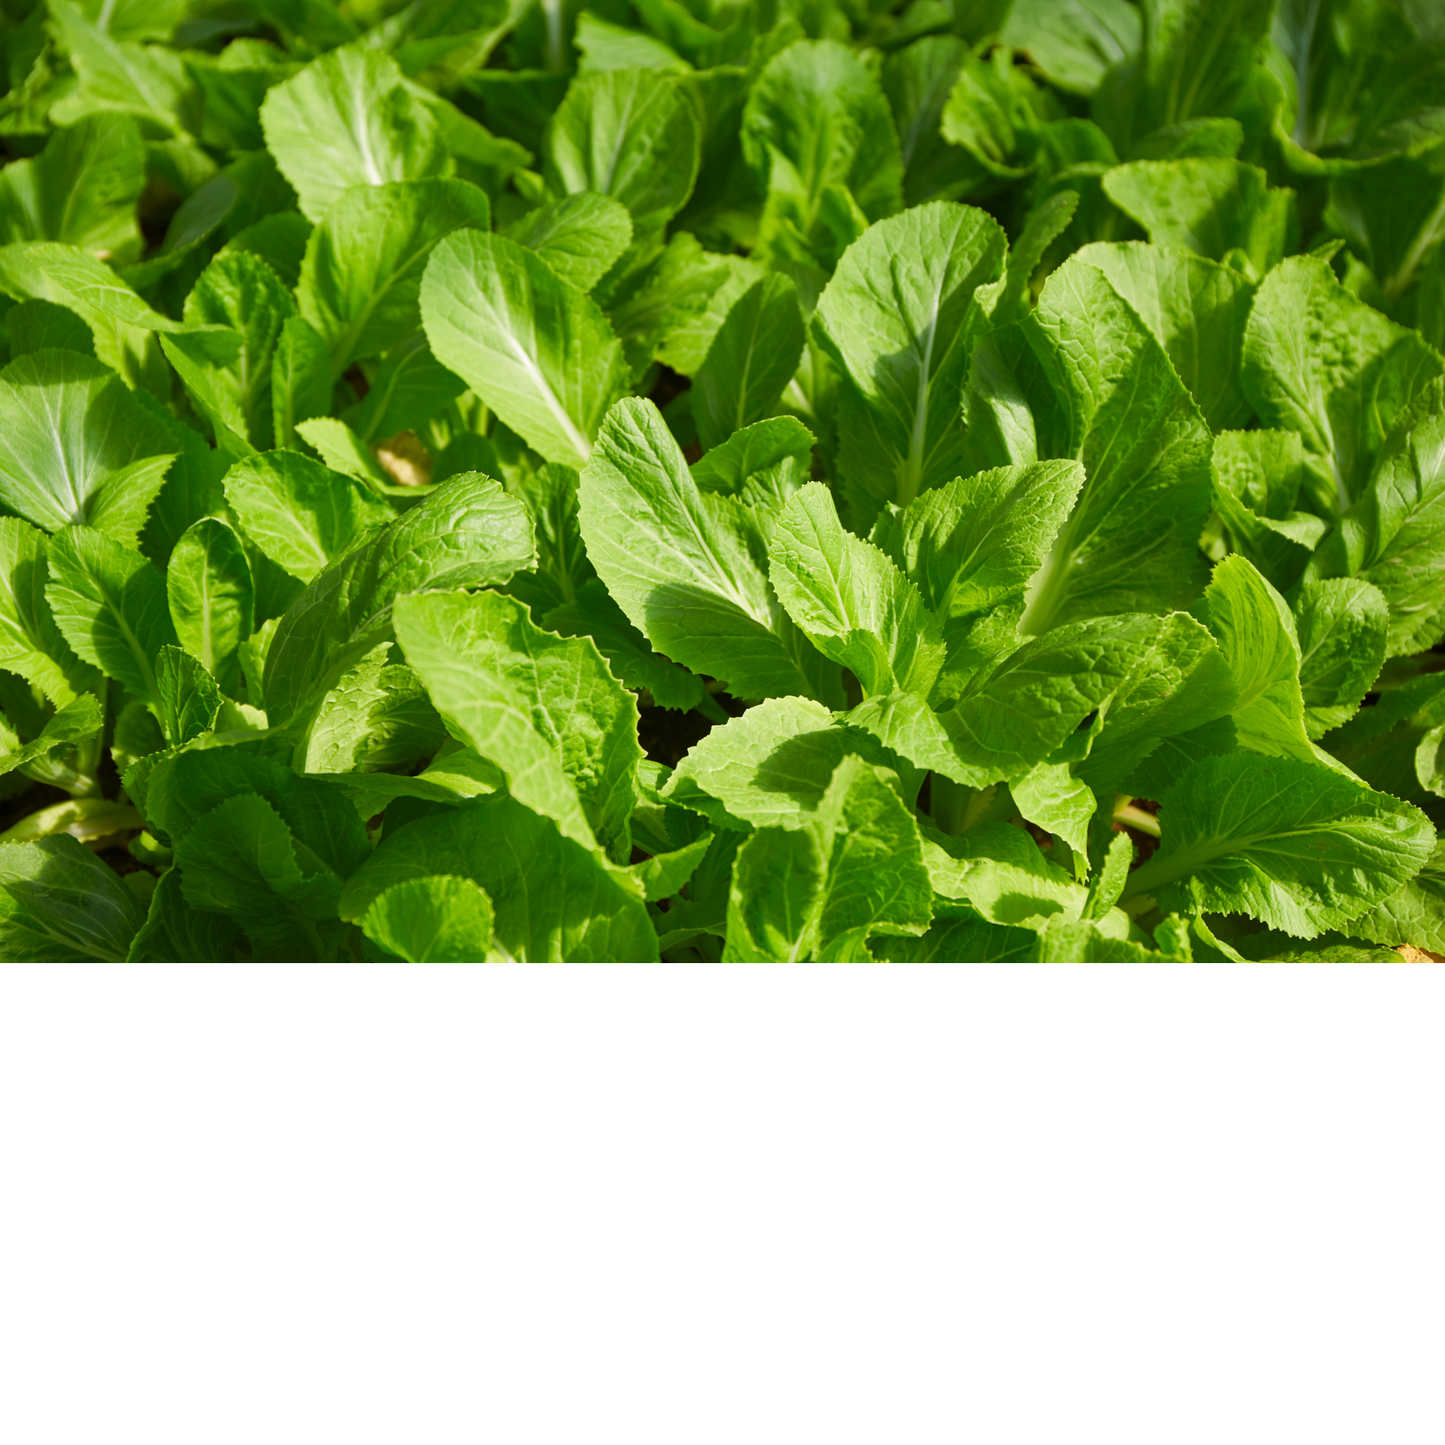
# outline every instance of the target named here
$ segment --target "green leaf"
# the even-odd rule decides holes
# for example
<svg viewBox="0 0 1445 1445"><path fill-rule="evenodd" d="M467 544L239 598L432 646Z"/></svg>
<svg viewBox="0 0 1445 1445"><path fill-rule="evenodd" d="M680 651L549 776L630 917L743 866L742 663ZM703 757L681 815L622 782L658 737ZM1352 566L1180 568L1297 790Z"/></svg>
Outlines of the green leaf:
<svg viewBox="0 0 1445 1445"><path fill-rule="evenodd" d="M89 326L76 312L65 306L41 299L31 299L16 304L5 317L5 324L10 336L10 356L12 360L44 350L57 348L73 351L94 356L94 337Z"/></svg>
<svg viewBox="0 0 1445 1445"><path fill-rule="evenodd" d="M1313 741L1349 720L1374 684L1386 659L1388 613L1386 600L1376 587L1357 579L1337 579L1304 585L1293 608L1301 655L1300 676L1307 733Z"/></svg>
<svg viewBox="0 0 1445 1445"><path fill-rule="evenodd" d="M829 780L842 760L855 755L872 764L888 766L890 758L869 735L838 724L823 706L805 699L791 697L768 700L713 730L689 751L661 791L665 800L700 812L719 829L801 825L820 806Z"/></svg>
<svg viewBox="0 0 1445 1445"><path fill-rule="evenodd" d="M733 304L693 379L691 410L703 448L713 448L737 431L767 417L776 410L781 394L796 370L806 335L795 284L785 276L772 275L756 283Z"/></svg>
<svg viewBox="0 0 1445 1445"><path fill-rule="evenodd" d="M0 755L0 775L8 774L50 754L53 749L94 736L104 725L104 718L96 698L92 694L84 693L65 704L46 723L38 735L29 742L13 747Z"/></svg>
<svg viewBox="0 0 1445 1445"><path fill-rule="evenodd" d="M1238 696L1231 714L1240 748L1277 757L1292 757L1308 763L1315 761L1315 753L1305 729L1305 712L1300 680L1301 651L1292 616L1285 601L1244 557L1228 557L1216 567L1202 605L1203 615L1227 663Z"/></svg>
<svg viewBox="0 0 1445 1445"><path fill-rule="evenodd" d="M272 561L303 582L311 582L322 570L351 550L373 528L390 523L396 514L358 482L295 452L271 451L239 462L228 470L224 479L227 501L248 538Z"/></svg>
<svg viewBox="0 0 1445 1445"><path fill-rule="evenodd" d="M1093 790L1077 777L1069 764L1044 762L1010 784L1010 793L1020 813L1026 820L1064 840L1075 853L1081 855L1087 853L1089 825L1098 806Z"/></svg>
<svg viewBox="0 0 1445 1445"><path fill-rule="evenodd" d="M532 962L614 960L657 961L657 938L639 891L595 852L563 834L554 823L503 792L403 824L387 836L347 884L339 907L343 919L361 919L379 895L410 880L444 874L468 878L487 894L494 907L493 957Z"/></svg>
<svg viewBox="0 0 1445 1445"><path fill-rule="evenodd" d="M423 273L440 240L462 227L487 232L490 222L490 205L485 192L463 180L430 179L355 186L339 195L310 234L296 294L300 313L323 337L330 352L332 379L342 376L353 361L378 355L414 333L420 325L419 297Z"/></svg>
<svg viewBox="0 0 1445 1445"><path fill-rule="evenodd" d="M171 747L180 747L214 728L222 704L222 696L214 680L204 666L192 656L178 647L166 643L160 648L155 661L156 685L160 703L160 720Z"/></svg>
<svg viewBox="0 0 1445 1445"><path fill-rule="evenodd" d="M159 711L161 704L153 662L161 647L177 641L168 610L165 585L159 573L144 557L91 527L69 527L56 534L49 547L50 580L45 593L61 633L78 656L109 674L136 696Z"/></svg>
<svg viewBox="0 0 1445 1445"><path fill-rule="evenodd" d="M72 351L48 350L21 357L0 371L0 504L49 532L80 523L96 527L128 546L134 544L177 451L167 430L132 395L113 371L94 359Z"/></svg>
<svg viewBox="0 0 1445 1445"><path fill-rule="evenodd" d="M1222 432L1215 436L1212 460L1214 502L1233 550L1246 556L1279 591L1289 590L1298 581L1310 559L1311 551L1329 529L1328 524L1311 512L1296 511L1304 479L1303 450L1299 433L1263 429L1243 432Z"/></svg>
<svg viewBox="0 0 1445 1445"><path fill-rule="evenodd" d="M0 517L0 667L18 675L41 690L57 707L102 683L99 674L75 657L57 626L45 595L49 577L46 537L19 518Z"/></svg>
<svg viewBox="0 0 1445 1445"><path fill-rule="evenodd" d="M947 918L937 921L919 938L889 939L873 946L876 960L892 962L942 962L965 963L1038 961L1040 945L1039 936L1033 929L996 924L977 918Z"/></svg>
<svg viewBox="0 0 1445 1445"><path fill-rule="evenodd" d="M450 158L439 125L425 106L409 93L396 62L378 50L347 47L320 56L292 78L269 90L260 112L267 146L298 195L303 215L318 224L341 194L355 186L379 187L394 181L417 180L445 173Z"/></svg>
<svg viewBox="0 0 1445 1445"><path fill-rule="evenodd" d="M1052 274L1041 294L1038 307L1021 325L1041 373L1028 382L1040 457L1071 457L1083 462L1088 481L1036 580L1021 629L1037 634L1068 619L1130 611L1160 611L1194 591L1198 538L1211 498L1211 434L1161 346L1098 270L1073 258Z"/></svg>
<svg viewBox="0 0 1445 1445"><path fill-rule="evenodd" d="M1161 801L1160 817L1163 840L1159 851L1132 874L1124 896L1155 895L1167 910L1189 913L1209 912L1244 913L1298 937L1310 938L1343 925L1393 895L1427 863L1436 845L1434 828L1418 809L1323 768L1292 759L1260 757L1242 753L1197 763Z"/></svg>
<svg viewBox="0 0 1445 1445"><path fill-rule="evenodd" d="M272 358L271 379L272 432L276 445L281 448L294 448L296 444L295 428L298 423L327 413L332 403L332 386L329 356L325 342L319 332L300 316L290 316L283 323Z"/></svg>
<svg viewBox="0 0 1445 1445"><path fill-rule="evenodd" d="M979 824L954 837L928 831L923 848L934 892L943 898L963 901L993 923L1038 925L1050 917L1077 918L1087 902L1088 893L1042 851L1025 829L998 821Z"/></svg>
<svg viewBox="0 0 1445 1445"><path fill-rule="evenodd" d="M1245 424L1252 413L1239 386L1240 353L1253 295L1249 282L1233 269L1161 245L1097 243L1078 250L1077 258L1100 269L1167 351L1174 368L1200 408L1212 431Z"/></svg>
<svg viewBox="0 0 1445 1445"><path fill-rule="evenodd" d="M1397 892L1372 909L1351 920L1348 929L1355 936L1391 946L1406 944L1435 953L1445 952L1445 843L1440 843L1420 872Z"/></svg>
<svg viewBox="0 0 1445 1445"><path fill-rule="evenodd" d="M352 477L363 483L370 492L381 491L392 485L392 478L382 466L376 452L365 444L346 422L334 417L320 416L297 424L296 430L303 442L317 451L326 467L333 472Z"/></svg>
<svg viewBox="0 0 1445 1445"><path fill-rule="evenodd" d="M609 196L582 189L528 213L505 230L507 237L538 253L562 279L581 291L590 292L628 248L633 236L632 218L625 205Z"/></svg>
<svg viewBox="0 0 1445 1445"><path fill-rule="evenodd" d="M362 441L376 445L406 430L419 431L465 391L465 382L434 359L423 332L417 331L393 347L383 359L360 406L347 412L347 420L355 427Z"/></svg>
<svg viewBox="0 0 1445 1445"><path fill-rule="evenodd" d="M637 801L636 767L642 756L637 740L636 700L618 683L590 639L558 637L535 626L521 603L497 593L433 594L399 599L393 612L398 641L453 735L502 768L512 795L556 822L566 835L589 847L599 842L616 861L626 863L631 851L628 821Z"/></svg>
<svg viewBox="0 0 1445 1445"><path fill-rule="evenodd" d="M786 503L776 522L770 549L772 585L795 624L824 655L852 671L867 695L899 689L928 695L945 658L940 619L925 606L916 587L878 548L843 529L827 485L814 482L805 486Z"/></svg>
<svg viewBox="0 0 1445 1445"><path fill-rule="evenodd" d="M900 511L884 510L873 527L872 540L918 588L926 604L942 621L945 638L955 652L989 614L1017 619L1022 614L1026 584L1042 564L1085 482L1083 467L1074 461L1049 461L1018 467L1001 467L954 480L922 494Z"/></svg>
<svg viewBox="0 0 1445 1445"><path fill-rule="evenodd" d="M800 828L765 827L748 839L737 854L728 906L725 960L795 962L810 959L849 961L869 959L867 940L872 933L922 935L932 918L932 890L923 860L917 824L895 793L886 775L861 759L849 758L839 764L813 816Z"/></svg>
<svg viewBox="0 0 1445 1445"><path fill-rule="evenodd" d="M706 453L690 468L694 480L702 490L741 497L756 508L760 502L769 508L786 500L806 481L816 438L793 416L780 416L757 422L736 432Z"/></svg>
<svg viewBox="0 0 1445 1445"><path fill-rule="evenodd" d="M1384 440L1428 383L1445 373L1445 362L1416 335L1355 300L1336 280L1324 261L1303 256L1286 258L1261 283L1244 337L1242 388L1265 426L1297 431L1302 437L1312 499L1325 516L1345 511L1362 494Z"/></svg>
<svg viewBox="0 0 1445 1445"><path fill-rule="evenodd" d="M8 962L123 962L144 915L134 896L113 870L68 834L57 834L30 841L0 845L0 955Z"/></svg>
<svg viewBox="0 0 1445 1445"><path fill-rule="evenodd" d="M236 961L235 946L239 931L229 918L187 906L183 896L180 871L172 867L164 873L152 895L146 920L132 941L127 961L184 963Z"/></svg>
<svg viewBox="0 0 1445 1445"><path fill-rule="evenodd" d="M707 695L702 680L653 650L645 637L633 626L598 578L592 577L578 587L574 601L548 611L544 621L547 629L569 637L590 637L616 677L628 688L647 691L657 706L685 712L701 706Z"/></svg>
<svg viewBox="0 0 1445 1445"><path fill-rule="evenodd" d="M421 285L421 309L428 339L436 358L460 376L516 432L547 459L578 467L586 463L604 413L625 388L627 377L621 345L594 301L559 278L539 255L502 237L466 231L449 236L436 249Z"/></svg>
<svg viewBox="0 0 1445 1445"><path fill-rule="evenodd" d="M469 879L452 876L429 876L398 883L375 897L357 923L384 957L406 962L485 962L490 952L494 913L488 895Z"/></svg>
<svg viewBox="0 0 1445 1445"><path fill-rule="evenodd" d="M976 209L935 201L876 224L845 255L818 303L818 338L851 380L853 391L840 409L840 458L846 480L863 495L905 506L921 492L952 479L961 470L963 434L959 414L971 340L980 317L973 307L974 289L1001 276L1006 248L1003 231L991 217Z"/></svg>
<svg viewBox="0 0 1445 1445"><path fill-rule="evenodd" d="M1357 501L1321 543L1304 573L1309 580L1353 576L1381 590L1390 609L1387 652L1391 657L1430 648L1445 632L1445 589L1441 585L1441 567L1445 552L1445 402L1440 384L1429 387L1420 404L1390 436Z"/></svg>
<svg viewBox="0 0 1445 1445"><path fill-rule="evenodd" d="M1165 161L1139 160L1109 170L1103 180L1104 191L1117 206L1146 229L1153 244L1192 252L1217 262L1227 262L1233 253L1241 255L1250 279L1257 282L1284 257L1293 218L1293 191L1269 189L1264 170L1232 159L1195 158Z"/></svg>
<svg viewBox="0 0 1445 1445"><path fill-rule="evenodd" d="M656 70L628 68L578 77L550 121L544 145L544 174L549 188L557 197L587 191L614 198L630 211L634 234L642 237L659 230L681 207L691 193L699 165L700 141L696 109L671 76Z"/></svg>
<svg viewBox="0 0 1445 1445"><path fill-rule="evenodd" d="M391 645L383 642L340 679L324 698L309 729L300 765L309 773L372 774L391 768L412 769L418 762L433 755L447 739L445 727L417 675L409 667L387 664Z"/></svg>
<svg viewBox="0 0 1445 1445"><path fill-rule="evenodd" d="M113 112L99 112L53 132L38 156L11 161L0 174L0 243L47 240L71 244L105 258L139 252L141 241L135 210L146 180L146 155L135 119Z"/></svg>
<svg viewBox="0 0 1445 1445"><path fill-rule="evenodd" d="M496 585L533 561L532 524L523 505L505 494L499 484L473 472L448 480L382 531L319 574L281 618L266 655L263 688L268 714L274 726L305 721L335 683L374 647L391 638L391 607L396 598L406 592Z"/></svg>
<svg viewBox="0 0 1445 1445"><path fill-rule="evenodd" d="M883 65L881 83L897 127L904 170L903 199L908 207L933 199L952 199L963 193L977 175L968 157L944 140L940 132L943 109L954 84L967 49L962 40L953 35L931 35L891 53Z"/></svg>
<svg viewBox="0 0 1445 1445"><path fill-rule="evenodd" d="M218 518L202 518L184 533L171 553L167 568L166 592L169 612L180 645L203 665L226 691L234 687L239 677L239 646L253 631L255 591L251 568L243 545L234 530Z"/></svg>
<svg viewBox="0 0 1445 1445"><path fill-rule="evenodd" d="M835 673L783 615L764 570L765 545L754 513L737 499L700 491L678 447L652 402L626 398L612 408L601 430L593 458L581 474L580 519L589 557L619 606L659 652L693 671L723 679L736 696L840 695Z"/></svg>
<svg viewBox="0 0 1445 1445"><path fill-rule="evenodd" d="M1026 53L1030 62L1053 84L1079 95L1092 95L1109 69L1140 50L1141 26L1139 12L1124 0L1022 0L1014 0L999 36L1000 43Z"/></svg>

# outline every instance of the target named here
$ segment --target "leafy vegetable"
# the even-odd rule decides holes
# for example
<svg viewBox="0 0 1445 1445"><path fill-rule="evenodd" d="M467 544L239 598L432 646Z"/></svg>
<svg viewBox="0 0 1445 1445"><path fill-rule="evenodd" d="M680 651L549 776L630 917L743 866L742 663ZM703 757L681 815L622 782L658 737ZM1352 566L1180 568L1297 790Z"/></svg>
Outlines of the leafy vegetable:
<svg viewBox="0 0 1445 1445"><path fill-rule="evenodd" d="M1445 951L1445 187L1445 52L1430 7L1383 0L1069 0L560 4L21 4L7 9L0 215L0 960L175 961L1139 961L1378 958Z"/></svg>

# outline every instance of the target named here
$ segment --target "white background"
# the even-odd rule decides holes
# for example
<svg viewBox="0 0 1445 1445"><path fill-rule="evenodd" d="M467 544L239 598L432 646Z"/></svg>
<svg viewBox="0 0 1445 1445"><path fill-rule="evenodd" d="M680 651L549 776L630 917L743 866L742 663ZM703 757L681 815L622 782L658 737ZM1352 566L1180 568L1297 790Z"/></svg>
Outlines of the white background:
<svg viewBox="0 0 1445 1445"><path fill-rule="evenodd" d="M333 1445L379 1442L509 1445L813 1445L1043 1442L1436 1445L1445 1437L1444 970L1417 967L471 968L11 968L0 970L0 1437L9 1445Z"/></svg>

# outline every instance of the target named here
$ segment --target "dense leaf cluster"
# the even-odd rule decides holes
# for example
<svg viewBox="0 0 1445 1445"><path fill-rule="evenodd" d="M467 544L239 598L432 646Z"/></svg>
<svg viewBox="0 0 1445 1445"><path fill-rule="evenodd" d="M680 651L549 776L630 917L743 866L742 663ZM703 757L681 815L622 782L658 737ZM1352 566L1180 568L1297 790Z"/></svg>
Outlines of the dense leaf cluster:
<svg viewBox="0 0 1445 1445"><path fill-rule="evenodd" d="M1445 170L1445 19L1422 0L606 0L3 0L0 199L0 763L12 824L0 837L0 957L15 959L1188 959L1390 957L1398 945L1445 951L1445 668Z"/></svg>

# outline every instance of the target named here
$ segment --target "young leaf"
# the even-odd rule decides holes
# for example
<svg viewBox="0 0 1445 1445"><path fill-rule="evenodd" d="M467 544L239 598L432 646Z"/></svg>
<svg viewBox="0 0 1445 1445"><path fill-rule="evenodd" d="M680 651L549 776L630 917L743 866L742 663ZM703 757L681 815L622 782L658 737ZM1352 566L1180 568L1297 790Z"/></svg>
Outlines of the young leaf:
<svg viewBox="0 0 1445 1445"><path fill-rule="evenodd" d="M625 205L612 197L584 190L565 196L523 216L504 231L509 238L538 253L562 279L584 292L591 291L627 249L633 234L632 218Z"/></svg>
<svg viewBox="0 0 1445 1445"><path fill-rule="evenodd" d="M112 869L74 838L62 833L29 841L0 845L0 954L9 962L124 962L132 940L144 919L136 898Z"/></svg>
<svg viewBox="0 0 1445 1445"><path fill-rule="evenodd" d="M580 486L580 521L589 556L614 599L658 651L694 671L725 680L737 696L762 697L837 691L824 661L785 619L766 578L763 539L751 511L735 499L700 492L660 414L649 401L619 401L606 418L592 462L583 470Z"/></svg>
<svg viewBox="0 0 1445 1445"><path fill-rule="evenodd" d="M222 698L214 680L204 666L188 653L168 643L160 648L155 663L157 690L161 707L161 722L170 746L180 747L211 730L221 709Z"/></svg>
<svg viewBox="0 0 1445 1445"><path fill-rule="evenodd" d="M376 356L415 332L420 324L419 293L426 266L441 239L461 227L487 232L491 208L485 192L463 180L428 179L355 187L341 194L325 213L308 240L296 297L300 313L323 337L329 350L333 380L345 372L354 360Z"/></svg>
<svg viewBox="0 0 1445 1445"><path fill-rule="evenodd" d="M1386 600L1378 589L1359 579L1336 579L1305 584L1294 607L1297 634L1301 652L1300 679L1307 734L1313 741L1349 720L1378 677L1386 657L1388 613Z"/></svg>
<svg viewBox="0 0 1445 1445"><path fill-rule="evenodd" d="M251 568L244 548L234 530L220 519L208 517L197 522L179 539L168 561L166 590L169 613L180 645L203 665L223 689L230 690L239 678L239 646L253 632L255 591Z"/></svg>
<svg viewBox="0 0 1445 1445"><path fill-rule="evenodd" d="M735 302L714 338L703 363L692 380L692 414L701 444L706 450L720 444L733 433L766 417L775 410L783 390L796 370L806 335L796 287L786 276L772 275L755 284Z"/></svg>
<svg viewBox="0 0 1445 1445"><path fill-rule="evenodd" d="M370 529L390 523L396 514L358 482L329 469L297 452L271 451L239 462L227 471L224 481L227 501L248 538L275 563L303 582L311 582L326 566L346 554Z"/></svg>
<svg viewBox="0 0 1445 1445"><path fill-rule="evenodd" d="M0 517L0 667L17 674L39 689L59 707L77 695L102 685L100 675L75 657L58 627L45 596L49 578L46 537L19 518Z"/></svg>
<svg viewBox="0 0 1445 1445"><path fill-rule="evenodd" d="M487 894L469 879L445 875L410 879L394 885L375 897L357 923L382 956L406 962L479 962L488 959L492 941L493 909Z"/></svg>
<svg viewBox="0 0 1445 1445"><path fill-rule="evenodd" d="M925 606L916 587L879 549L843 529L826 485L811 482L789 500L778 517L770 548L770 579L792 620L823 654L854 672L866 696L898 689L928 695L944 661L943 631L939 618Z"/></svg>
<svg viewBox="0 0 1445 1445"><path fill-rule="evenodd" d="M886 775L856 757L840 762L813 817L801 828L766 827L749 838L738 852L728 906L725 960L793 962L809 959L853 961L870 959L867 941L871 934L921 935L932 919L932 888L923 861L917 823L897 797Z"/></svg>
<svg viewBox="0 0 1445 1445"><path fill-rule="evenodd" d="M303 215L318 224L338 197L353 186L383 187L387 182L413 180L444 174L450 160L439 126L426 107L408 92L401 72L392 58L377 50L346 47L320 56L295 76L268 91L260 113L267 146L298 195Z"/></svg>
<svg viewBox="0 0 1445 1445"><path fill-rule="evenodd" d="M537 254L502 237L463 230L438 244L421 285L421 309L428 340L437 359L456 373L519 435L548 459L579 468L586 462L603 415L625 388L627 376L621 345L594 301L565 282Z"/></svg>
<svg viewBox="0 0 1445 1445"><path fill-rule="evenodd" d="M1007 245L1001 229L987 214L973 208L933 202L876 224L847 251L818 303L818 337L850 379L858 399L841 408L840 451L846 479L864 495L905 506L921 492L952 479L961 470L963 433L959 413L974 323L969 320L975 288L1000 277Z"/></svg>
<svg viewBox="0 0 1445 1445"><path fill-rule="evenodd" d="M556 821L565 834L590 847L598 841L617 862L627 862L631 851L628 821L637 801L636 769L642 754L637 742L637 706L588 639L559 637L535 627L522 604L494 592L470 596L434 593L397 599L394 622L399 643L453 734L503 769L511 795Z"/></svg>
<svg viewBox="0 0 1445 1445"><path fill-rule="evenodd" d="M80 658L100 668L158 711L162 705L153 664L161 647L177 641L167 606L165 583L147 559L90 527L69 527L56 534L49 547L50 580L45 593L61 633Z"/></svg>

